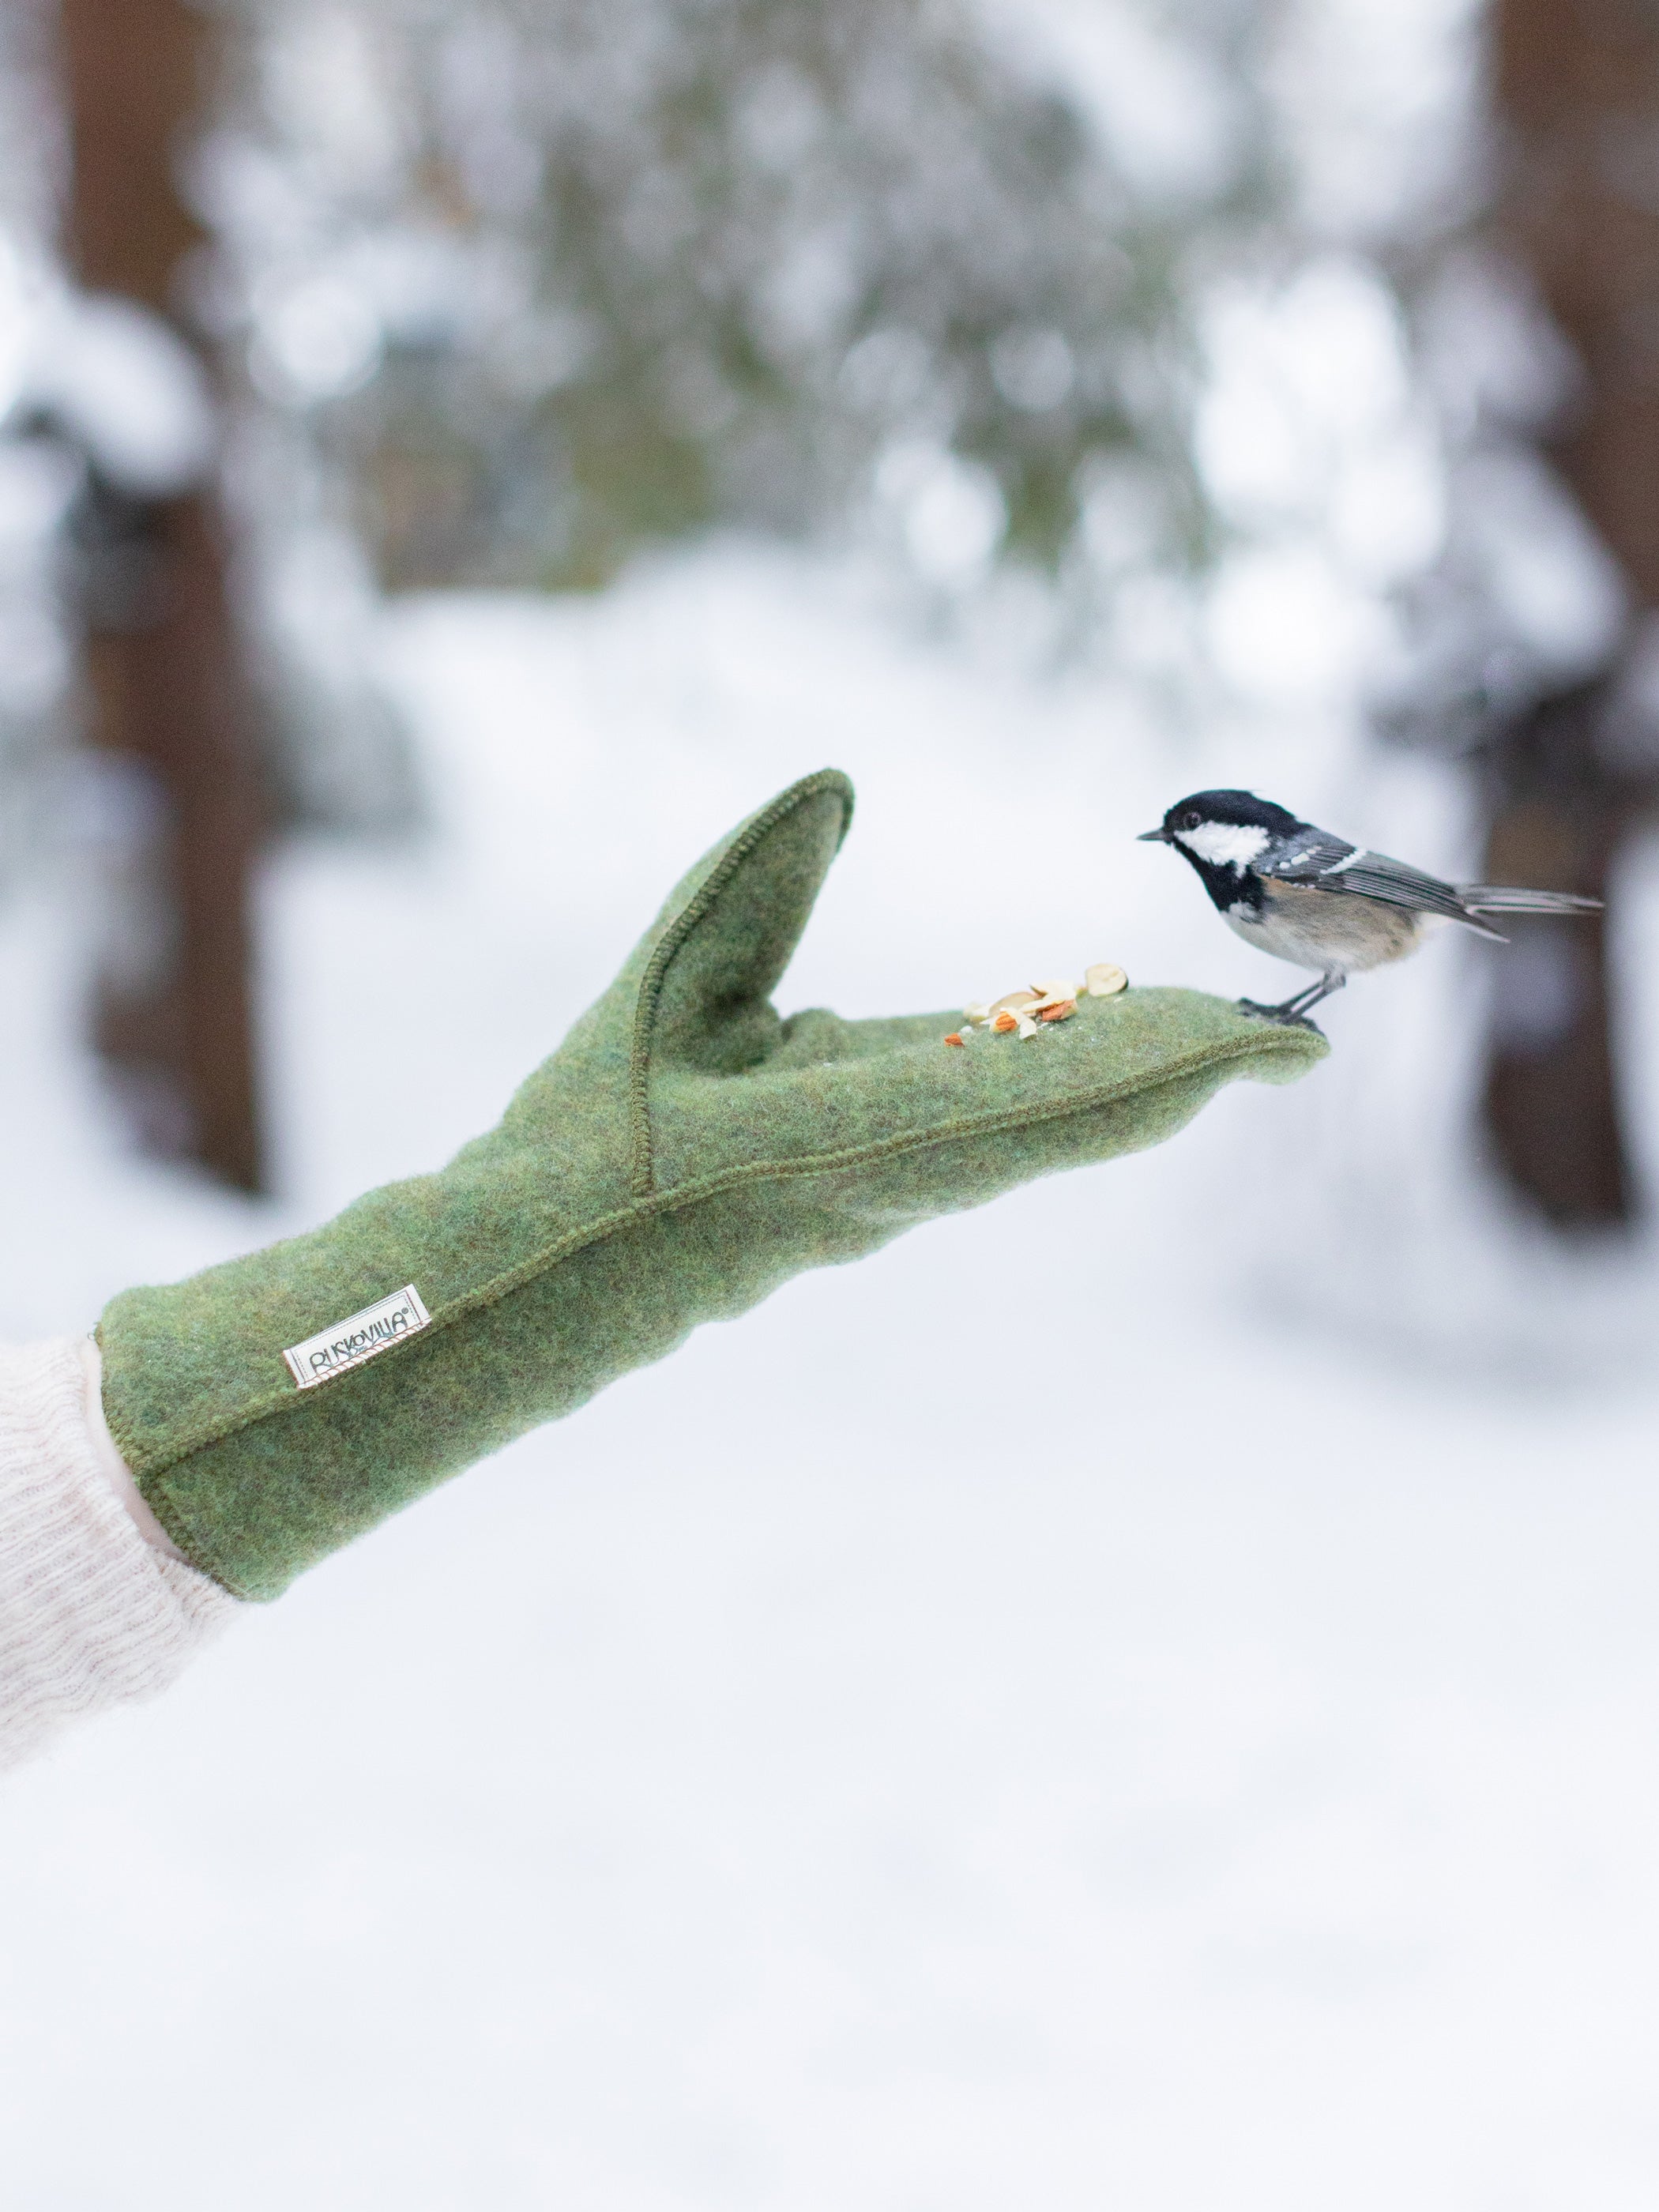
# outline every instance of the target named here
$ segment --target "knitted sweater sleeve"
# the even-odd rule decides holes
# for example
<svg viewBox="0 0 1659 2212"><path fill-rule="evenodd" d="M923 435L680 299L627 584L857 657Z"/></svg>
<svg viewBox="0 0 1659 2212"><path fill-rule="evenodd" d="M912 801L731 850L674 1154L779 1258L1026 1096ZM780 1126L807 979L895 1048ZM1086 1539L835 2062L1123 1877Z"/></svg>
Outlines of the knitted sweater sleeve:
<svg viewBox="0 0 1659 2212"><path fill-rule="evenodd" d="M32 1756L76 1719L165 1688L240 1606L216 1583L148 1538L123 1495L131 1487L103 1427L86 1347L72 1338L0 1348L0 1771Z"/></svg>

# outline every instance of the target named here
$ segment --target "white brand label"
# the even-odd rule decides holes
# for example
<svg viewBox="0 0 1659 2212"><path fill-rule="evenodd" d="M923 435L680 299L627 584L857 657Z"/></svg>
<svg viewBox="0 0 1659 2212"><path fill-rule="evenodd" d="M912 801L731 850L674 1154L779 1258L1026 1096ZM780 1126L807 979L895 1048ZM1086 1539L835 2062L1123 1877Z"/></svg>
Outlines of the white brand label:
<svg viewBox="0 0 1659 2212"><path fill-rule="evenodd" d="M415 1287L411 1284L284 1352L284 1358L300 1389L313 1387L361 1364L428 1325L430 1318Z"/></svg>

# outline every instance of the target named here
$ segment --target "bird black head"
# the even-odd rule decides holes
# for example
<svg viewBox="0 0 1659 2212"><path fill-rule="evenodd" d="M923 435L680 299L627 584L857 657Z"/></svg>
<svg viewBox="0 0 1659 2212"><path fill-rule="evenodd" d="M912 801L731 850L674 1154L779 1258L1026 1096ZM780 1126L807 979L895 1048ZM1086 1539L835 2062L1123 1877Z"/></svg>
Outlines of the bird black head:
<svg viewBox="0 0 1659 2212"><path fill-rule="evenodd" d="M1183 836L1212 824L1218 828L1261 829L1274 838L1286 836L1301 826L1297 817L1281 806L1240 789L1216 789L1192 793L1169 808L1159 828L1142 834L1141 842L1184 842Z"/></svg>
<svg viewBox="0 0 1659 2212"><path fill-rule="evenodd" d="M1227 907L1244 878L1244 872L1272 845L1303 827L1297 817L1283 807L1241 789L1220 789L1192 793L1169 808L1159 828L1142 834L1142 841L1168 843L1182 854L1200 874L1218 907Z"/></svg>

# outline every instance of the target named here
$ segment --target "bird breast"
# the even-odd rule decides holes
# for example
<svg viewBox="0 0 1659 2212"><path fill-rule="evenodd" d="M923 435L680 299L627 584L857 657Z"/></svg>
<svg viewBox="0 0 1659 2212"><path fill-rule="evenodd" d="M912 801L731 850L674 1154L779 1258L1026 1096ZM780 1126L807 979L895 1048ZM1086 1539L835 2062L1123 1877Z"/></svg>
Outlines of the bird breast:
<svg viewBox="0 0 1659 2212"><path fill-rule="evenodd" d="M1364 896L1260 880L1261 897L1259 908L1242 900L1225 910L1224 918L1237 935L1259 950L1293 964L1322 972L1356 973L1386 964L1414 951L1421 939L1421 915Z"/></svg>

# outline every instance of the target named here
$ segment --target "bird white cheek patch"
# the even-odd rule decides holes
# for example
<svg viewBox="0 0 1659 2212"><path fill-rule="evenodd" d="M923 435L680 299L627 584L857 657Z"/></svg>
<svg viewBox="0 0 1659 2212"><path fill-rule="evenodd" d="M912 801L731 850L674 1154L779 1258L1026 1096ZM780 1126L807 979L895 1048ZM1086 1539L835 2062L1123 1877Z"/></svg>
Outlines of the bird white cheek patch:
<svg viewBox="0 0 1659 2212"><path fill-rule="evenodd" d="M1259 826L1207 823L1190 831L1176 831L1177 840L1198 858L1211 864L1241 868L1257 860L1269 842L1268 831Z"/></svg>

